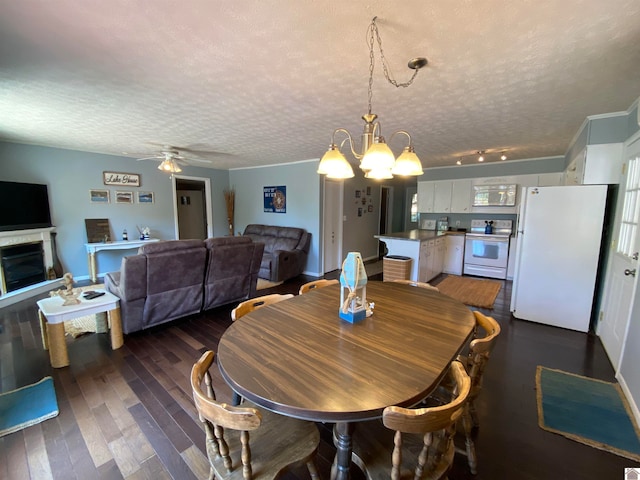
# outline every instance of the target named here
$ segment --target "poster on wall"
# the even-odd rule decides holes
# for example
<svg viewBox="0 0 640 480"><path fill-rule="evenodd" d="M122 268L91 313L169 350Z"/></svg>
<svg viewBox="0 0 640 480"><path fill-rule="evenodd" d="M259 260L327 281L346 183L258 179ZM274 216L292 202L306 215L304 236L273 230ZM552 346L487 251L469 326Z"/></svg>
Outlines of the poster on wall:
<svg viewBox="0 0 640 480"><path fill-rule="evenodd" d="M286 213L286 186L263 186L264 202L264 212L275 213Z"/></svg>

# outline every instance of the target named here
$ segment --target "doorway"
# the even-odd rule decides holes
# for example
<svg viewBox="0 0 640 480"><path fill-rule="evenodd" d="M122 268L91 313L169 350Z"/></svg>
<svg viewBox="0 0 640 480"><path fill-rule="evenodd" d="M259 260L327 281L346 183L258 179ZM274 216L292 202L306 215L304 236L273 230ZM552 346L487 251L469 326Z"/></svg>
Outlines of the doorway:
<svg viewBox="0 0 640 480"><path fill-rule="evenodd" d="M199 239L203 240L209 237L213 237L211 206L211 196L210 179L206 178L179 176L175 175L171 178L173 182L174 204L175 232L176 239Z"/></svg>
<svg viewBox="0 0 640 480"><path fill-rule="evenodd" d="M343 219L343 183L330 180L325 178L324 183L323 210L323 273L330 272L341 268L342 251Z"/></svg>
<svg viewBox="0 0 640 480"><path fill-rule="evenodd" d="M622 208L616 218L615 227L617 240L609 262L609 269L606 282L606 292L597 332L616 372L619 370L634 305L638 279L640 243L640 225L637 212L640 211L640 136L636 136L627 146L623 174L621 178L618 203Z"/></svg>
<svg viewBox="0 0 640 480"><path fill-rule="evenodd" d="M378 234L384 234L391 233L392 229L393 215L393 197L394 191L393 187L387 186L381 186L380 203L380 213ZM386 244L379 240L378 256L379 260L385 256L387 252Z"/></svg>

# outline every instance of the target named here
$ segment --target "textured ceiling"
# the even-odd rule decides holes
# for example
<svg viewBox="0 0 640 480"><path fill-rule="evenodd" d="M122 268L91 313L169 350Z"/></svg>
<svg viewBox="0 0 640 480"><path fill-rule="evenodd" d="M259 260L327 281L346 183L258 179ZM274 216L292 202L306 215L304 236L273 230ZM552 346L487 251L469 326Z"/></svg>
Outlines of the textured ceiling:
<svg viewBox="0 0 640 480"><path fill-rule="evenodd" d="M152 155L162 143L208 152L212 167L221 169L274 164L319 158L327 148L334 128L345 127L359 140L362 127L361 115L366 113L369 58L365 34L372 17L376 15L388 64L399 83L409 78L408 60L419 55L430 61L409 88L396 88L385 82L379 60L374 71L373 112L378 114L385 137L399 128L410 132L424 167L454 164L460 156L468 164L474 151L506 152L510 160L563 155L587 116L626 110L640 94L640 2L636 0L457 0L353 1L91 0L0 0L0 140L120 155L125 151ZM397 154L404 144L401 136L389 143ZM498 161L499 152L487 159Z"/></svg>

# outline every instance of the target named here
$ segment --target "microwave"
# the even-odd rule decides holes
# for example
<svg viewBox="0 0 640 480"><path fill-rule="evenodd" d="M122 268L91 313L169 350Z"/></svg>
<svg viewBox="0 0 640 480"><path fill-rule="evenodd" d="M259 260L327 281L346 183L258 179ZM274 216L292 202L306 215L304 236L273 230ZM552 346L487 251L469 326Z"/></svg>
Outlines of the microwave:
<svg viewBox="0 0 640 480"><path fill-rule="evenodd" d="M516 200L517 184L495 184L493 185L473 185L473 191L472 206L477 207L499 206L512 207L516 205Z"/></svg>

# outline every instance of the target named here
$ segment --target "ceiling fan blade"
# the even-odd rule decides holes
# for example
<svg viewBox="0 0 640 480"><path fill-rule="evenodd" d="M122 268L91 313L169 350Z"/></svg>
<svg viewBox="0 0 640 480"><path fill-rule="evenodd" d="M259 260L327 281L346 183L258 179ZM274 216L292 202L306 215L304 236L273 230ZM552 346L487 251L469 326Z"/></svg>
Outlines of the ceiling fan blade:
<svg viewBox="0 0 640 480"><path fill-rule="evenodd" d="M194 158L192 157L187 157L184 159L188 162L189 162L207 163L208 164L212 163L211 160Z"/></svg>
<svg viewBox="0 0 640 480"><path fill-rule="evenodd" d="M163 156L154 155L156 156L152 156L135 159L138 161L145 160L158 160L166 158Z"/></svg>

